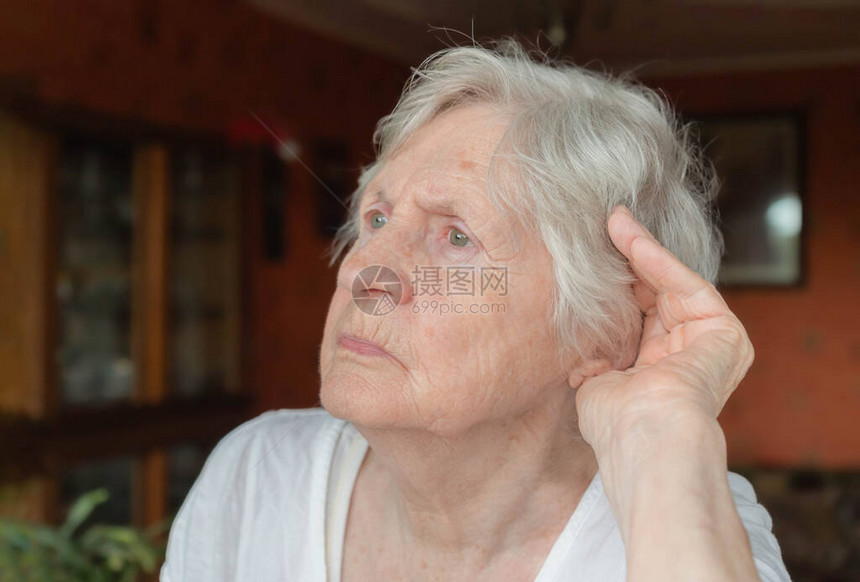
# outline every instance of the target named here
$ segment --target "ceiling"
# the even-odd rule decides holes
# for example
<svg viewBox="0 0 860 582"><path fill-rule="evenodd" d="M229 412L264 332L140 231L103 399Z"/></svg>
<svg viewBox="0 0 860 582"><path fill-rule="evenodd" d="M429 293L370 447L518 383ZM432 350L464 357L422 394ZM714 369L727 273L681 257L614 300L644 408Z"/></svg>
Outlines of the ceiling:
<svg viewBox="0 0 860 582"><path fill-rule="evenodd" d="M471 35L478 39L515 34L548 48L557 45L563 54L582 64L617 70L638 66L639 74L658 76L697 71L795 67L860 61L860 0L447 0L245 0L261 9L298 25L413 65L442 46L467 42Z"/></svg>

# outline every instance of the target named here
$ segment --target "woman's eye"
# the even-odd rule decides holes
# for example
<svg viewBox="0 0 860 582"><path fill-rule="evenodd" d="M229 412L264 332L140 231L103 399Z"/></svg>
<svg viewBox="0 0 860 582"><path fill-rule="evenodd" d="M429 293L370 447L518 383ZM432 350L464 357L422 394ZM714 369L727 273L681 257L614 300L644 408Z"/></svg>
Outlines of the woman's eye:
<svg viewBox="0 0 860 582"><path fill-rule="evenodd" d="M462 247L470 246L472 244L468 236L461 231L453 227L449 234L449 242L455 246Z"/></svg>
<svg viewBox="0 0 860 582"><path fill-rule="evenodd" d="M374 211L370 217L370 224L371 228L376 229L380 229L386 222L387 224L388 219L383 213L378 211Z"/></svg>

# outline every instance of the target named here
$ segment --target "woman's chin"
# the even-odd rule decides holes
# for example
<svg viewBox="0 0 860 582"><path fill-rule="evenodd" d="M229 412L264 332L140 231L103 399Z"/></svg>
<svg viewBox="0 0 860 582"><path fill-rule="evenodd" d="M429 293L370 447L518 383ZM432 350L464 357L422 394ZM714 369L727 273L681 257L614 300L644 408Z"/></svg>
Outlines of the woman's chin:
<svg viewBox="0 0 860 582"><path fill-rule="evenodd" d="M359 375L333 372L322 376L319 402L334 417L349 421L357 425L378 427L396 425L398 420L396 399L397 395L377 384L369 381Z"/></svg>
<svg viewBox="0 0 860 582"><path fill-rule="evenodd" d="M372 386L358 378L328 380L324 378L321 384L320 401L324 409L335 418L346 420L359 427L376 430L420 430L450 438L458 436L475 424L471 414L467 418L452 414L450 410L442 411L436 406L422 406L403 392L393 388L385 391L378 386Z"/></svg>

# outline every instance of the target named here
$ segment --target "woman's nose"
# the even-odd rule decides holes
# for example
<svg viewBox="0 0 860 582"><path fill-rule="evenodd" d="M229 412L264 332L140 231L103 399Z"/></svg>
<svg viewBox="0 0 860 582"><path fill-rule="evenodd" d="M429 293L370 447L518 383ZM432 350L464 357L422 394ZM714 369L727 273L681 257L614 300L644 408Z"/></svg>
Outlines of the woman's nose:
<svg viewBox="0 0 860 582"><path fill-rule="evenodd" d="M411 273L415 268L414 243L413 236L408 232L395 233L395 227L387 226L365 239L359 238L344 258L339 270L337 282L338 286L351 293L354 300L366 298L382 298L387 295L386 302L390 301L397 305L405 305L412 301Z"/></svg>

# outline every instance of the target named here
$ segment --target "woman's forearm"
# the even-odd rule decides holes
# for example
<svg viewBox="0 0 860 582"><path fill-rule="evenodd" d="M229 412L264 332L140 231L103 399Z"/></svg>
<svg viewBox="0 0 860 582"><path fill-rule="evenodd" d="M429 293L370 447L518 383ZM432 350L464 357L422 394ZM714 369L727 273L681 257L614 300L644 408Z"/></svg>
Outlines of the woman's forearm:
<svg viewBox="0 0 860 582"><path fill-rule="evenodd" d="M686 580L707 581L746 581L759 579L752 556L749 541L735 507L727 479L725 438L716 420L683 423L663 422L652 427L638 427L613 440L606 451L598 453L601 476L625 542L629 582Z"/></svg>

